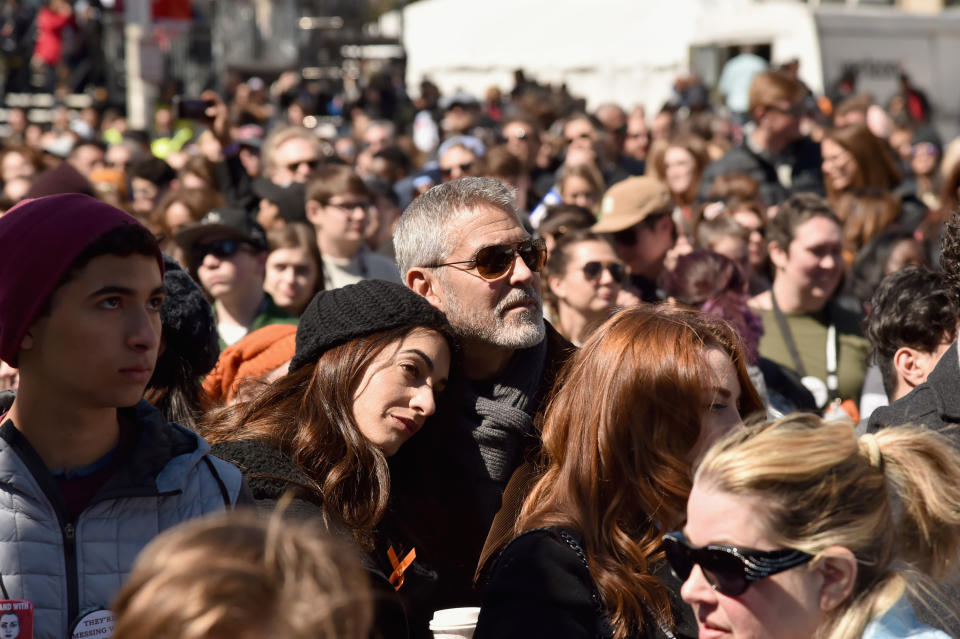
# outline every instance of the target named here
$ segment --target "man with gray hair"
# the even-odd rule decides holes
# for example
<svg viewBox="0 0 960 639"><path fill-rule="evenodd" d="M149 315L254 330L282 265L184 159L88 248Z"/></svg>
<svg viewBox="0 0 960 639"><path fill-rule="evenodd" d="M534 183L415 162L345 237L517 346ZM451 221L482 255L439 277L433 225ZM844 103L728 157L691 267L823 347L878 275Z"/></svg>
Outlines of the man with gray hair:
<svg viewBox="0 0 960 639"><path fill-rule="evenodd" d="M403 282L445 314L461 341L459 374L452 374L444 400L422 433L392 458L392 506L385 525L401 525L416 544L418 560L439 575L434 592L412 603L414 630L432 610L478 603L472 584L481 551L495 520L510 527L528 486L520 472L505 496L504 492L516 470L538 452L541 438L534 424L558 369L573 348L542 317L540 274L547 254L542 240L532 238L523 227L510 189L495 179L469 177L437 185L415 200L401 216L394 238L397 260Z"/></svg>

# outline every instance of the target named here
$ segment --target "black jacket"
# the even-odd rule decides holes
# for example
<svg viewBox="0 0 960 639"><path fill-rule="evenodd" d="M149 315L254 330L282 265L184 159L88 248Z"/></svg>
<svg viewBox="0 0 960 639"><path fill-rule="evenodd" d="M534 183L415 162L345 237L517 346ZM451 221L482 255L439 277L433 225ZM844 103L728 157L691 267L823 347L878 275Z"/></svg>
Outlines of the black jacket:
<svg viewBox="0 0 960 639"><path fill-rule="evenodd" d="M912 424L942 431L952 426L946 433L960 447L960 427L952 425L960 424L960 358L958 358L958 349L956 341L944 354L935 368L929 375L926 382L914 388L910 393L889 405L875 410L869 418L867 432L873 433L884 427Z"/></svg>
<svg viewBox="0 0 960 639"><path fill-rule="evenodd" d="M581 539L574 531L559 527L549 527L528 531L514 539L495 562L491 577L484 589L481 611L474 639L552 639L560 636L566 639L604 639L612 637L612 629L598 591L589 570ZM676 612L674 630L661 629L656 622L647 618L644 629L630 634L631 639L671 637L695 637L697 633L696 621L690 608L677 597L680 583L665 569L657 573L672 591L671 601Z"/></svg>
<svg viewBox="0 0 960 639"><path fill-rule="evenodd" d="M244 474L259 508L269 512L275 509L278 501L286 492L292 492L294 497L284 514L297 519L323 520L323 502L312 489L310 480L289 456L257 439L217 443L212 446L213 454L236 465ZM405 639L408 635L406 616L401 602L387 576L390 570L386 558L386 549L390 544L388 540L376 539L376 547L372 552L358 554L370 578L375 600L375 619L371 637L377 639ZM324 527L334 536L352 543L352 536L347 528L335 520L327 520Z"/></svg>
<svg viewBox="0 0 960 639"><path fill-rule="evenodd" d="M869 418L867 432L874 433L883 428L910 424L941 431L952 439L956 447L960 447L960 370L957 341L944 354L935 368L929 375L926 382L914 388L910 393L889 405L875 410ZM960 619L940 609L939 600L954 602L960 601L960 570L956 570L942 585L943 592L939 598L913 603L920 621L944 630L954 637L960 637Z"/></svg>
<svg viewBox="0 0 960 639"><path fill-rule="evenodd" d="M707 166L702 175L698 195L698 201L707 202L710 189L715 179L721 175L732 174L746 174L758 182L760 194L767 206L781 203L790 195L803 192L810 192L821 196L825 194L822 171L822 159L819 145L807 138L801 138L788 146L780 156L781 161L791 166L791 182L789 190L781 184L775 163L769 158L755 152L745 144L730 149L723 157Z"/></svg>
<svg viewBox="0 0 960 639"><path fill-rule="evenodd" d="M411 578L399 593L405 600L411 623L411 636L429 637L427 625L434 610L479 605L479 595L474 588L473 579L484 543L503 496L502 489L497 489L490 483L475 480L482 462L478 448L469 433L452 432L454 421L450 416L456 408L456 400L448 396L428 422L426 427L391 459L391 506L381 525L386 535L414 542L418 558L417 563L435 573L434 582L414 584ZM545 372L533 402L535 417L541 414L559 368L575 348L548 324ZM534 459L541 445L538 434L525 443L524 458ZM451 446L473 446L470 451L460 451L456 459L449 453ZM475 447L477 468L469 467L461 460L471 458Z"/></svg>

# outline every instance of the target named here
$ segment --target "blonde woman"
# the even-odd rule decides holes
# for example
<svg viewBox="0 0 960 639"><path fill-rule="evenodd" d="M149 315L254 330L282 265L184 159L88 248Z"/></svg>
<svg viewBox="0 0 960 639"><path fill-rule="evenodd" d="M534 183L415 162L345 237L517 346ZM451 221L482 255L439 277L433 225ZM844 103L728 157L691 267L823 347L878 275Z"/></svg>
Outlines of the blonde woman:
<svg viewBox="0 0 960 639"><path fill-rule="evenodd" d="M701 637L767 639L903 639L947 639L947 635L919 622L905 596L912 573L938 581L950 574L960 556L960 455L943 436L933 431L897 427L857 438L851 424L825 421L811 415L797 415L736 432L715 444L699 465L687 505L687 521L683 529L662 538L669 562L677 576L685 581L680 594L695 610Z"/></svg>

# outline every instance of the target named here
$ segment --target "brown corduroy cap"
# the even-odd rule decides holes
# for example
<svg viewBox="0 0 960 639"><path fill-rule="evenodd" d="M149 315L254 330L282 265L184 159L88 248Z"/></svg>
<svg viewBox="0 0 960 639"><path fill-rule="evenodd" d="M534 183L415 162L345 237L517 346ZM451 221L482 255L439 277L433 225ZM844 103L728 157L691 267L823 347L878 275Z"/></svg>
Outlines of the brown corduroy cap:
<svg viewBox="0 0 960 639"><path fill-rule="evenodd" d="M672 212L673 205L669 191L663 183L653 177L639 176L625 179L611 186L604 195L601 205L600 219L591 229L598 233L613 233L628 229L655 214Z"/></svg>

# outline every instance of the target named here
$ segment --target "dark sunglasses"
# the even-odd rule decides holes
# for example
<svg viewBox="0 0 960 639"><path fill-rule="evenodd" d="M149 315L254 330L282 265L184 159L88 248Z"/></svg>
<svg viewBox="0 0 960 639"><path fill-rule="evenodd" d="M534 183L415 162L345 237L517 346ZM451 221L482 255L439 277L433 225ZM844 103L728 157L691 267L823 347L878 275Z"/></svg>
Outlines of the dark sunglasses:
<svg viewBox="0 0 960 639"><path fill-rule="evenodd" d="M546 260L547 253L544 239L537 238L523 241L515 245L500 244L483 247L477 251L472 260L451 262L433 265L433 268L458 265L467 265L466 270L476 268L479 275L485 280L494 280L502 276L511 270L518 255L532 272L540 272Z"/></svg>
<svg viewBox="0 0 960 639"><path fill-rule="evenodd" d="M224 259L232 257L242 250L249 247L246 243L235 239L223 239L211 242L199 244L195 245L191 251L191 257L194 264L199 265L207 255L213 254L217 259Z"/></svg>
<svg viewBox="0 0 960 639"><path fill-rule="evenodd" d="M453 173L453 168L459 168L461 173L465 173L471 170L473 166L473 162L462 163L453 167L447 168L441 168L441 172L444 177L450 177Z"/></svg>
<svg viewBox="0 0 960 639"><path fill-rule="evenodd" d="M626 277L627 273L625 265L619 262L611 262L605 264L599 261L589 261L582 268L582 272L587 280L595 280L600 278L604 269L608 271L613 279L617 282L623 282Z"/></svg>
<svg viewBox="0 0 960 639"><path fill-rule="evenodd" d="M312 171L319 167L320 161L316 159L311 160L303 160L290 163L285 166L291 172L295 172L299 169L301 165L305 165Z"/></svg>
<svg viewBox="0 0 960 639"><path fill-rule="evenodd" d="M704 576L713 589L727 596L739 596L753 583L808 562L813 559L813 555L794 549L767 551L748 550L730 546L710 545L700 548L694 548L688 545L682 532L672 532L663 536L662 543L668 564L678 579L685 582L689 577L694 565L699 565Z"/></svg>

